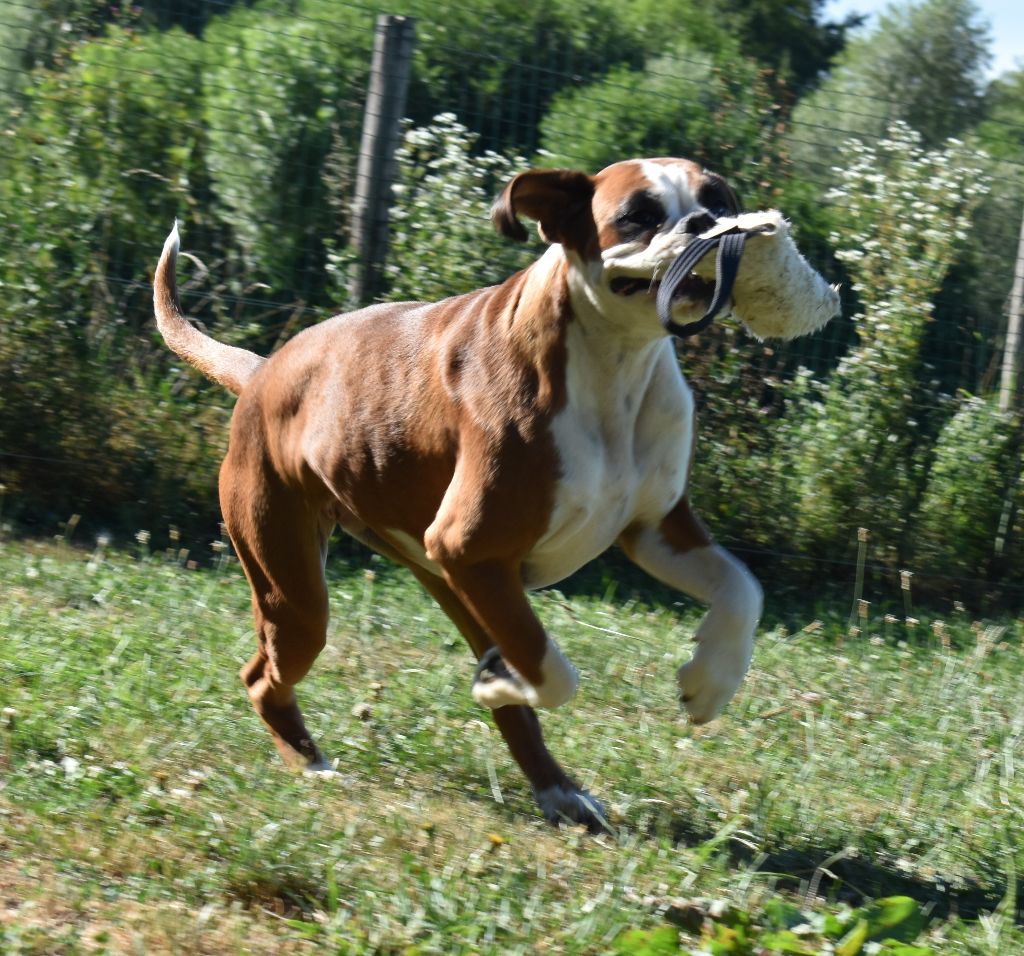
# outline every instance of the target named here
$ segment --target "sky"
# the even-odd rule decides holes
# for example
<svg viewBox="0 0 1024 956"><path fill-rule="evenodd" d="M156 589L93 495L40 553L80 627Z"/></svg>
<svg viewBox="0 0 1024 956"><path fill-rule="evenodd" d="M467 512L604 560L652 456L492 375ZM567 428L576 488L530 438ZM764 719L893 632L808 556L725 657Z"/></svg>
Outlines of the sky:
<svg viewBox="0 0 1024 956"><path fill-rule="evenodd" d="M974 0L981 13L981 19L988 21L992 43L990 48L993 55L990 78L1017 67L1024 68L1024 2L1020 0ZM853 12L867 14L872 18L868 22L869 27L875 15L890 6L890 0L831 0L824 8L825 18L835 20Z"/></svg>

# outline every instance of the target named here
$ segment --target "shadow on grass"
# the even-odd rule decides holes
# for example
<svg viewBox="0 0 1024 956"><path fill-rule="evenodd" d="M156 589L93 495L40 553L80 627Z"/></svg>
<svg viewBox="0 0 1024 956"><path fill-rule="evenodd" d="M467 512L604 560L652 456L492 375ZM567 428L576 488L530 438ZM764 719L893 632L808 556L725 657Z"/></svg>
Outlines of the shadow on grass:
<svg viewBox="0 0 1024 956"><path fill-rule="evenodd" d="M318 910L323 910L326 904L326 894L324 888L312 878L295 875L280 875L269 873L239 877L229 882L225 889L225 896L249 909L260 910L274 917L289 920L311 920Z"/></svg>
<svg viewBox="0 0 1024 956"><path fill-rule="evenodd" d="M730 866L774 877L776 886L795 893L825 898L857 906L868 900L898 895L912 897L935 918L957 917L969 921L994 911L1004 900L1009 889L1003 881L985 885L973 880L930 878L906 873L890 862L874 860L850 847L824 846L785 846L762 851L721 831L717 833L701 828L685 818L684 812L674 808L644 827L631 830L638 836L649 839L670 837L675 844L722 859ZM1013 918L1016 925L1024 927L1024 909L1019 904ZM629 834L629 825L619 830Z"/></svg>
<svg viewBox="0 0 1024 956"><path fill-rule="evenodd" d="M549 589L571 598L577 596L602 599L619 605L634 604L647 608L703 609L704 605L661 583L634 564L621 552L613 548ZM806 583L772 583L768 569L752 563L751 568L765 586L765 607L761 627L766 630L782 624L795 631L815 618L823 607L838 607L848 611L853 581L826 581L819 575L815 580L815 588L809 588ZM382 558L355 542L347 541L335 545L327 565L328 587L334 587L372 568L380 583L415 586L408 571L392 561Z"/></svg>
<svg viewBox="0 0 1024 956"><path fill-rule="evenodd" d="M613 826L613 835L620 843L636 837L642 840L671 840L672 844L724 862L728 867L772 877L776 887L803 896L807 895L858 906L870 900L893 896L907 896L917 901L933 919L958 918L969 922L996 910L1007 896L1008 888L1003 880L986 885L970 880L946 880L938 876L932 879L905 873L892 863L876 861L848 848L824 845L782 846L763 852L729 833L704 828L689 819L685 810L668 808L652 819L632 820ZM506 803L496 808L489 794L467 788L459 791L459 798L490 805L512 823L521 823L525 817L538 812L528 794L506 794ZM1013 923L1024 927L1024 906L1018 904Z"/></svg>

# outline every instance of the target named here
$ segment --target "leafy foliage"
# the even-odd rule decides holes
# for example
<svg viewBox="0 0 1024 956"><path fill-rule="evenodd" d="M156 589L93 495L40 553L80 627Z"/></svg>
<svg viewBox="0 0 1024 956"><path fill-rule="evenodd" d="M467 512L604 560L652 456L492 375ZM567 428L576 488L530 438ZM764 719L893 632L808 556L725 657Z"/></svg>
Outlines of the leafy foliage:
<svg viewBox="0 0 1024 956"><path fill-rule="evenodd" d="M202 130L192 121L198 107L195 42L180 33L146 36L111 27L103 39L77 46L65 70L37 72L25 89L18 136L1 162L0 221L5 236L0 265L6 307L0 317L0 437L13 456L5 461L5 480L30 510L47 509L69 515L83 486L103 501L115 503L130 489L138 508L176 509L179 494L198 502L211 493L215 453L222 440L207 433L223 416L184 410L195 393L161 389L151 374L151 338L142 324L149 313L149 287L124 277L145 275L176 212L205 191ZM176 96L167 97L166 79L176 83ZM133 83L123 83L125 66L134 71Z"/></svg>
<svg viewBox="0 0 1024 956"><path fill-rule="evenodd" d="M133 18L133 10L122 13L119 7L99 0L39 0L31 4L23 0L0 0L0 21L5 35L0 50L0 106L4 106L4 100L19 91L27 73L35 68L50 69L64 65L76 43L100 33L107 22L122 20L129 23Z"/></svg>
<svg viewBox="0 0 1024 956"><path fill-rule="evenodd" d="M987 103L985 113L976 130L979 139L985 150L995 158L1019 163L1024 151L1024 67L1008 73L994 80L986 92Z"/></svg>
<svg viewBox="0 0 1024 956"><path fill-rule="evenodd" d="M1019 558L1023 540L1018 526L1024 504L1024 491L1021 487L1021 456L1024 433L1019 416L999 412L991 402L966 395L938 438L926 490L920 506L920 521L917 537L917 559L920 566L939 566L958 576L971 576L980 572L995 579L1010 571L1017 580L1021 580Z"/></svg>
<svg viewBox="0 0 1024 956"><path fill-rule="evenodd" d="M482 149L532 151L537 146L537 128L553 96L561 88L588 81L617 63L638 64L645 52L632 10L609 0L412 0L405 9L416 18L417 45L407 111L415 123L425 126L435 114L452 110L479 136Z"/></svg>
<svg viewBox="0 0 1024 956"><path fill-rule="evenodd" d="M428 127L408 129L397 157L398 177L392 209L388 272L391 282L390 297L397 300L410 299L436 300L499 282L528 264L537 254L539 242L525 248L497 235L490 223L489 212L493 198L526 163L522 157L507 157L489 151L478 157L472 155L476 137L451 114L441 114ZM439 221L439 211L443 211L444 221Z"/></svg>
<svg viewBox="0 0 1024 956"><path fill-rule="evenodd" d="M693 477L694 496L719 533L765 551L843 553L861 522L884 544L875 560L935 562L932 571L1014 582L1020 535L1018 418L1002 421L991 409L1015 241L1024 145L1021 71L983 86L987 37L970 0L933 0L893 8L873 32L858 37L825 68L853 22L828 23L820 0L780 6L773 0L679 0L429 3L412 0L417 39L387 272L390 298L434 299L501 280L541 250L500 240L486 221L490 201L512 174L532 163L589 169L638 153L682 153L732 177L748 208L780 207L793 221L800 246L830 278L848 278L850 317L819 336L784 347L754 342L725 322L682 348L681 358L701 403L701 452ZM227 399L167 354L149 323L149 271L172 219L185 225L185 306L221 338L269 352L299 325L348 301L349 209L374 21L386 6L299 0L143 2L137 5L51 0L32 5L0 0L0 21L10 38L0 53L0 105L6 117L0 168L0 274L6 305L0 320L0 463L20 516L48 522L80 507L105 524L152 511L181 523L213 521L213 487ZM906 148L925 165L898 158L883 132L893 116L909 124L920 139ZM867 160L887 169L896 188L874 181ZM858 133L865 152L847 152L842 131ZM946 146L950 132L962 134L969 147ZM952 399L959 387L978 399Z"/></svg>
<svg viewBox="0 0 1024 956"><path fill-rule="evenodd" d="M360 7L340 6L327 0L302 0L301 5L265 3L252 8L240 7L208 25L202 46L205 55L203 117L210 139L208 162L220 216L241 245L246 265L259 268L282 297L316 301L323 297L324 238L345 235L344 208L354 170L355 147L361 126L360 100L368 67L372 21Z"/></svg>
<svg viewBox="0 0 1024 956"><path fill-rule="evenodd" d="M892 5L881 17L878 27L869 34L854 37L837 57L832 69L819 88L801 100L793 111L792 154L803 172L817 180L829 180L831 169L845 164L843 143L852 136L868 141L881 137L892 122L901 121L917 130L927 147L937 147L947 138L960 136L976 122L982 101L985 69L989 58L986 29L972 0L924 0L917 4Z"/></svg>
<svg viewBox="0 0 1024 956"><path fill-rule="evenodd" d="M804 910L778 897L769 899L757 916L719 901L710 904L697 902L676 903L669 911L669 918L684 916L684 925L699 927L702 944L698 950L686 945L674 927L660 927L650 930L628 930L615 940L615 956L667 956L679 953L706 953L712 956L764 956L768 954L788 954L792 956L813 956L824 951L850 956L871 952L875 956L933 956L934 950L928 946L912 945L925 930L927 919L919 904L910 897L894 896L876 900L856 909L842 907L835 914Z"/></svg>
<svg viewBox="0 0 1024 956"><path fill-rule="evenodd" d="M791 81L796 90L801 92L815 85L845 44L847 31L858 24L860 17L852 15L842 22L821 21L826 0L754 0L729 0L721 6L736 20L736 29L744 55L771 68L777 74Z"/></svg>
<svg viewBox="0 0 1024 956"><path fill-rule="evenodd" d="M847 150L854 158L843 171L843 182L829 197L843 208L844 233L834 236L839 258L847 264L863 309L857 320L859 342L823 387L823 403L806 402L802 432L792 453L802 504L797 528L802 544L812 549L852 540L858 527L871 527L882 548L894 558L903 556L910 520L921 492L928 465L927 416L939 401L921 367L921 345L934 300L958 245L967 235L972 211L987 187L983 174L958 142L936 151L923 150L919 135L903 124L895 124L877 147L851 142Z"/></svg>
<svg viewBox="0 0 1024 956"><path fill-rule="evenodd" d="M771 155L774 110L768 87L756 63L737 57L735 49L717 58L682 41L672 52L649 62L643 69L620 67L610 71L601 81L588 87L566 91L557 96L541 127L546 160L552 164L574 166L594 172L619 159L632 156L667 155L698 157L710 168L748 182L750 164L759 164ZM614 138L607 135L608 129L615 129Z"/></svg>

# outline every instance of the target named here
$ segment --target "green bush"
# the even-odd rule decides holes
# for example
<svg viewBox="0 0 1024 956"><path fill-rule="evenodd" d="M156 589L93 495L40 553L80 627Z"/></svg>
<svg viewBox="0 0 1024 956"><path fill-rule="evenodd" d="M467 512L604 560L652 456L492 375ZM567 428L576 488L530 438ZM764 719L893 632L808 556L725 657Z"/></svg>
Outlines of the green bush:
<svg viewBox="0 0 1024 956"><path fill-rule="evenodd" d="M634 11L607 0L408 0L402 10L416 18L416 47L406 115L422 126L442 111L454 111L465 125L479 135L482 148L490 150L531 152L537 147L537 125L558 89L589 81L617 63L637 64L642 60L644 44L638 32Z"/></svg>
<svg viewBox="0 0 1024 956"><path fill-rule="evenodd" d="M775 112L765 78L755 63L735 55L718 58L681 41L672 53L651 60L643 69L617 67L592 85L561 92L541 124L542 144L553 165L569 165L594 173L615 160L640 156L673 155L690 158L737 179L749 192L757 189L766 172L763 168L754 172L752 165L770 161Z"/></svg>
<svg viewBox="0 0 1024 956"><path fill-rule="evenodd" d="M848 148L852 157L830 199L842 208L843 231L832 237L839 257L847 265L863 309L856 319L859 340L820 389L822 401L804 401L790 455L799 490L798 544L815 552L846 552L861 526L871 529L879 556L892 562L908 557L910 521L923 492L936 423L930 419L942 405L921 365L921 346L934 301L956 249L969 230L971 212L988 186L978 163L954 140L941 150L925 151L916 132L898 123L876 147L853 141Z"/></svg>
<svg viewBox="0 0 1024 956"><path fill-rule="evenodd" d="M916 536L916 559L919 567L941 568L944 574L970 578L995 577L1002 571L1022 579L1019 565L1010 559L1021 547L1014 519L1024 503L1020 492L1022 433L1020 417L998 411L993 402L966 395L960 402L958 411L944 427L937 442L927 487L921 503Z"/></svg>
<svg viewBox="0 0 1024 956"><path fill-rule="evenodd" d="M204 34L203 98L201 111L211 144L207 158L216 198L215 214L229 225L241 248L244 265L259 273L274 289L278 300L321 303L327 240L343 244L348 233L347 202L354 173L372 39L372 17L366 9L320 0L303 0L299 4L273 2L238 8L210 23Z"/></svg>
<svg viewBox="0 0 1024 956"><path fill-rule="evenodd" d="M25 106L16 118L16 133L0 162L0 278L6 304L0 315L0 442L5 453L3 481L21 512L50 519L80 510L102 522L150 506L167 514L205 507L205 521L214 509L210 496L217 462L203 423L220 410L193 407L197 379L168 373L169 355L154 333L148 276L175 215L196 219L192 236L212 235L201 211L206 190L203 131L196 122L201 91L197 41L178 31L147 36L111 27L103 37L75 46L73 58L62 71L36 70L21 91Z"/></svg>

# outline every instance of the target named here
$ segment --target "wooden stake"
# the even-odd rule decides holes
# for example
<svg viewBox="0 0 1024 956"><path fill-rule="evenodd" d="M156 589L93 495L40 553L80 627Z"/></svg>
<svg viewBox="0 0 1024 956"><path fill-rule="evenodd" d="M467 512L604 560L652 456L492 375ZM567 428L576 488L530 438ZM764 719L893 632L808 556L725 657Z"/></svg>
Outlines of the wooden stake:
<svg viewBox="0 0 1024 956"><path fill-rule="evenodd" d="M374 50L369 87L364 112L364 120L352 213L352 243L359 256L350 285L350 292L354 301L363 304L370 302L379 292L388 239L388 216L395 173L395 154L399 144L400 123L404 110L415 38L415 21L409 17L382 15L377 18Z"/></svg>

